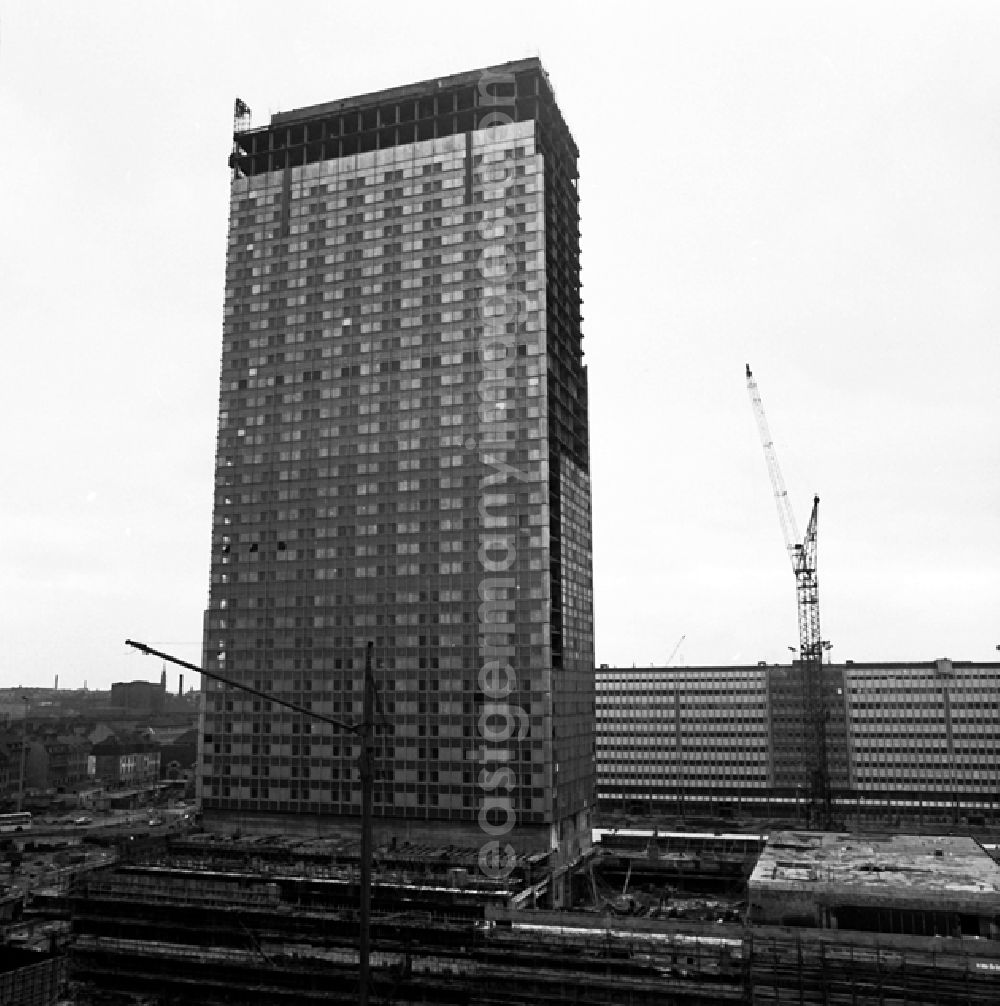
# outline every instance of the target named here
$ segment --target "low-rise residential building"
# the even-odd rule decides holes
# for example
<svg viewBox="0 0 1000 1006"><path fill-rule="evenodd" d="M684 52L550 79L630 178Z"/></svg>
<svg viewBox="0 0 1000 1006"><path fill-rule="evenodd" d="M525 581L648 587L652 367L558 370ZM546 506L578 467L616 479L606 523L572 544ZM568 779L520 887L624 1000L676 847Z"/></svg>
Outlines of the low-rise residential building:
<svg viewBox="0 0 1000 1006"><path fill-rule="evenodd" d="M0 731L0 802L8 804L18 800L25 784L24 776L27 757L27 742L22 728L12 731Z"/></svg>
<svg viewBox="0 0 1000 1006"><path fill-rule="evenodd" d="M128 785L159 780L160 772L160 749L157 744L141 738L125 737L106 740L93 746L90 755L94 776L110 785Z"/></svg>
<svg viewBox="0 0 1000 1006"><path fill-rule="evenodd" d="M29 740L25 770L26 786L38 790L66 790L87 779L90 744L86 739L70 733L62 734L51 731L35 730Z"/></svg>

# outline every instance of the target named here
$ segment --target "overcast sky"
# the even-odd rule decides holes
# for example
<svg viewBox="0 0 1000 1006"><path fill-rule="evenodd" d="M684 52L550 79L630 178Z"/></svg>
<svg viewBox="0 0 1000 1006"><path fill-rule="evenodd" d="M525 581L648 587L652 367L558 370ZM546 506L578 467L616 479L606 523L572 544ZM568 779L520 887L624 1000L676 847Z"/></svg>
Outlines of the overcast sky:
<svg viewBox="0 0 1000 1006"><path fill-rule="evenodd" d="M754 368L800 526L820 494L819 567L823 635L837 660L995 659L999 641L1000 412L1000 4L990 2L464 3L460 4L0 2L0 106L4 151L0 188L0 317L4 348L0 404L0 683L105 687L112 681L159 677L160 664L123 646L129 636L197 662L207 589L233 98L243 97L261 126L272 112L539 54L580 150L586 349L590 377L597 661L662 665L685 635L675 662L715 664L786 660L797 639L795 593L744 378L745 362Z"/></svg>

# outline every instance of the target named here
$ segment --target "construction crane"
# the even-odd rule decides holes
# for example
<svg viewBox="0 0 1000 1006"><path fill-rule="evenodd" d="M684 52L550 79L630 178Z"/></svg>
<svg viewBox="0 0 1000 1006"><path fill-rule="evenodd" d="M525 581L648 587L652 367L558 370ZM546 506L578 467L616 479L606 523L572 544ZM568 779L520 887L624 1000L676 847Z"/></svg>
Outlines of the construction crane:
<svg viewBox="0 0 1000 1006"><path fill-rule="evenodd" d="M667 659L665 666L669 667L678 653L682 645L686 638L686 634L682 634Z"/></svg>
<svg viewBox="0 0 1000 1006"><path fill-rule="evenodd" d="M370 934L371 874L373 831L373 729L375 725L375 706L382 707L372 669L373 641L367 643L363 684L363 719L356 723L346 722L219 674L155 649L144 643L126 639L126 644L147 655L152 655L193 671L228 688L251 694L266 701L359 736L360 742L360 753L358 761L362 798L360 869L359 948L359 979L358 1006L368 1006L372 983L370 965Z"/></svg>
<svg viewBox="0 0 1000 1006"><path fill-rule="evenodd" d="M796 581L799 640L799 658L805 719L804 753L808 777L810 817L826 828L831 825L831 805L826 736L827 713L822 680L822 657L824 646L821 638L817 570L817 523L819 496L814 496L812 511L804 537L800 539L798 529L780 468L757 384L747 363L746 381L759 430L782 531Z"/></svg>

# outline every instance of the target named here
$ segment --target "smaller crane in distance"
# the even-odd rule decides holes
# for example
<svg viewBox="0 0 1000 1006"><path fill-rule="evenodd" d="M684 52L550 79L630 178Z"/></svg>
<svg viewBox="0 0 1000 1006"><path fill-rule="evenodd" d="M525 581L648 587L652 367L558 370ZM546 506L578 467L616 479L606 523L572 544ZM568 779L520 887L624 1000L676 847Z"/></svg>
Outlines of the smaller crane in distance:
<svg viewBox="0 0 1000 1006"><path fill-rule="evenodd" d="M824 827L830 827L831 804L826 737L826 710L822 677L822 656L824 647L820 629L817 566L817 522L819 497L815 496L805 536L801 540L780 468L757 384L747 363L746 381L759 431L785 543L796 580L799 638L799 652L805 719L805 759L808 777L810 814Z"/></svg>
<svg viewBox="0 0 1000 1006"><path fill-rule="evenodd" d="M669 667L678 653L682 645L686 638L686 634L682 634L667 659L665 666Z"/></svg>

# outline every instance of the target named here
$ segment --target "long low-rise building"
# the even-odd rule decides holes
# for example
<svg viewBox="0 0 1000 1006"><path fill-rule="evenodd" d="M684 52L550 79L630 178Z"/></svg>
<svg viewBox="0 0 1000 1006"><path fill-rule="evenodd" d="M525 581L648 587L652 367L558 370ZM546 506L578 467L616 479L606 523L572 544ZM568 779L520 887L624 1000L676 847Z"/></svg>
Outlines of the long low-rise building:
<svg viewBox="0 0 1000 1006"><path fill-rule="evenodd" d="M765 811L793 810L807 799L801 669L797 662L789 665L657 668L598 668L596 691L598 800L605 809L690 809L746 804ZM942 659L923 663L834 663L823 665L828 769L833 798L846 809L877 808L879 812L995 818L1000 810L1000 665Z"/></svg>

